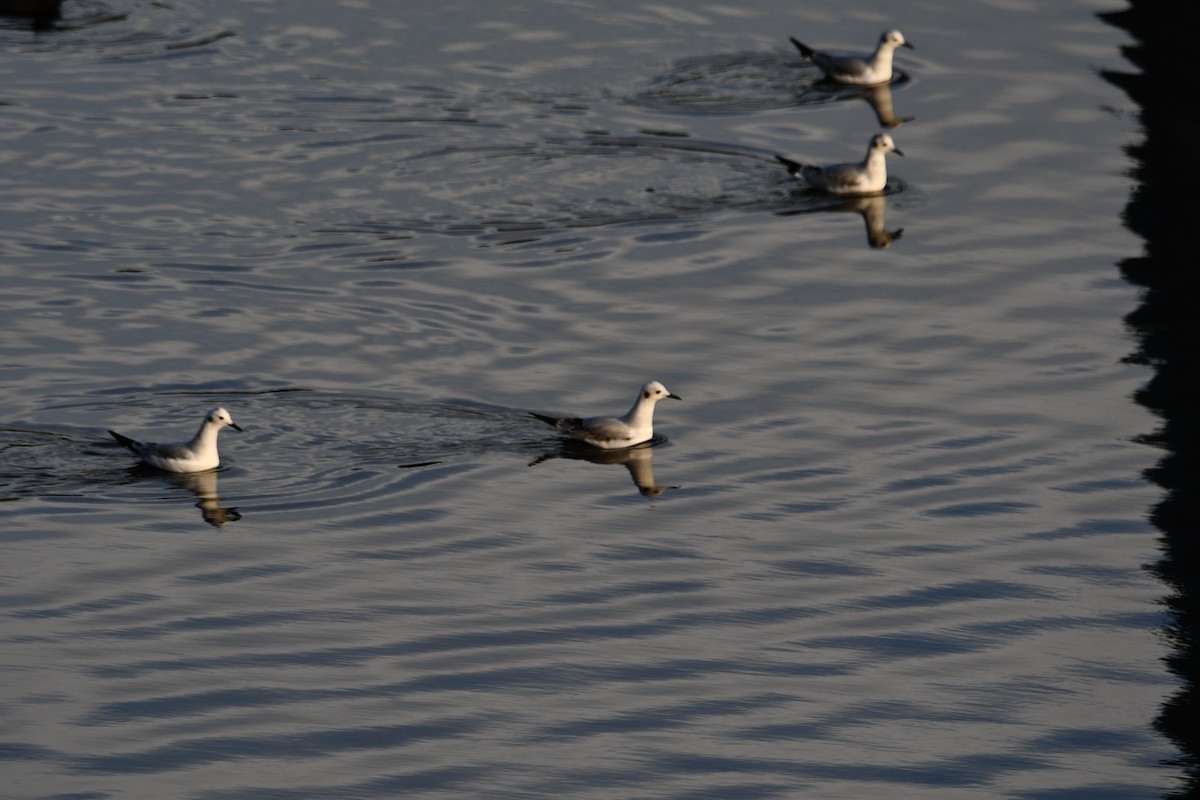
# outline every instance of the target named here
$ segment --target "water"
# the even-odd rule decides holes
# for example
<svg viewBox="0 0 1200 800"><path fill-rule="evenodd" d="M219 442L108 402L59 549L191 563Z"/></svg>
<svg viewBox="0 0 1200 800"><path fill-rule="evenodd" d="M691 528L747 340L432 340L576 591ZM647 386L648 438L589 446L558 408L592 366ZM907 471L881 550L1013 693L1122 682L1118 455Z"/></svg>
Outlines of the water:
<svg viewBox="0 0 1200 800"><path fill-rule="evenodd" d="M1115 266L1142 246L1121 224L1136 111L1096 70L1121 67L1122 34L1095 17L1106 3L859 5L844 15L786 4L454 3L396 11L370 2L69 2L43 32L18 19L0 20L0 310L3 662L0 751L11 796L159 798L472 797L1151 798L1179 785L1173 750L1150 726L1176 682L1163 669L1161 586L1143 567L1158 551L1145 511L1158 496L1139 476L1157 455L1133 440L1154 422L1130 397L1149 372L1121 361L1133 347L1121 320L1138 300ZM524 412L621 413L651 377L686 398L658 408L656 448L580 459ZM892 24L914 42L888 95L822 90L786 40L862 48ZM798 192L773 155L824 162L857 159L883 123L901 146L885 198L848 204ZM143 473L104 433L184 438L211 406L226 405L245 432L223 432L220 473L177 477Z"/></svg>

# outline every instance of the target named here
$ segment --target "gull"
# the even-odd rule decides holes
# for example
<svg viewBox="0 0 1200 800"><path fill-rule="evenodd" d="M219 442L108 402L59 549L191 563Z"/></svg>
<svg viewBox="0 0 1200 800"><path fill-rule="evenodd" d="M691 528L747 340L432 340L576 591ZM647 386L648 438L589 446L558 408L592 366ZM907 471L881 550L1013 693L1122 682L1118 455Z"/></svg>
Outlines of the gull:
<svg viewBox="0 0 1200 800"><path fill-rule="evenodd" d="M904 155L896 146L891 136L885 133L874 135L870 141L866 157L862 162L837 164L822 166L802 164L777 154L774 158L786 167L793 177L801 177L813 188L837 195L856 195L877 193L883 190L887 181L885 155L889 152Z"/></svg>
<svg viewBox="0 0 1200 800"><path fill-rule="evenodd" d="M804 58L812 62L823 71L827 79L840 83L854 85L872 85L890 82L892 75L892 62L895 48L901 46L914 49L899 30L888 30L881 34L878 45L872 55L836 55L814 50L793 37L789 37Z"/></svg>
<svg viewBox="0 0 1200 800"><path fill-rule="evenodd" d="M653 414L656 403L663 398L682 399L668 390L663 384L657 381L651 381L642 387L636 400L628 412L620 417L560 418L529 412L532 416L554 427L574 439L602 449L614 449L631 447L649 440L653 437Z"/></svg>
<svg viewBox="0 0 1200 800"><path fill-rule="evenodd" d="M219 406L208 413L195 436L188 442L169 444L136 441L110 430L109 432L118 443L138 456L144 464L163 470L178 473L200 472L215 469L220 463L217 446L218 433L226 425L240 432L241 428L233 422L230 413Z"/></svg>

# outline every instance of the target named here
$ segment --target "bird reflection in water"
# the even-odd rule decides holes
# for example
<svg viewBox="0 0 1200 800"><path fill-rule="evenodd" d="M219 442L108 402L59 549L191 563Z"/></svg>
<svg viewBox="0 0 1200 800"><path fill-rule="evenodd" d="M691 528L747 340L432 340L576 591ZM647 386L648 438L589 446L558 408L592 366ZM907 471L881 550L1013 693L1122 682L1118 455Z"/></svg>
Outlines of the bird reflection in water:
<svg viewBox="0 0 1200 800"><path fill-rule="evenodd" d="M238 521L243 517L238 509L223 507L218 492L218 470L193 473L170 473L139 465L129 471L140 476L153 476L162 480L169 484L192 493L199 501L194 505L200 509L203 520L214 527L220 528L229 523Z"/></svg>
<svg viewBox="0 0 1200 800"><path fill-rule="evenodd" d="M885 228L885 201L883 196L870 196L858 197L827 209L832 212L851 212L858 213L863 218L869 245L873 248L880 249L888 247L903 235L903 228L898 228L890 231Z"/></svg>
<svg viewBox="0 0 1200 800"><path fill-rule="evenodd" d="M52 30L61 19L62 15L62 0L0 0L0 17L19 19L27 23L33 31L43 31Z"/></svg>
<svg viewBox="0 0 1200 800"><path fill-rule="evenodd" d="M803 89L799 97L799 105L821 104L836 101L861 99L868 104L874 113L881 128L893 129L914 120L915 116L898 117L895 112L891 84L882 84L871 86L845 86L823 79Z"/></svg>
<svg viewBox="0 0 1200 800"><path fill-rule="evenodd" d="M543 454L528 465L533 466L555 458L563 458L587 461L596 464L619 464L625 466L640 494L646 497L657 497L669 489L678 489L678 486L659 485L655 481L653 470L653 451L655 446L664 442L665 438L656 438L633 447L616 450L603 450L574 442L565 442L556 450Z"/></svg>
<svg viewBox="0 0 1200 800"><path fill-rule="evenodd" d="M863 218L869 245L875 249L884 249L903 236L903 227L888 231L885 226L886 203L884 194L858 196L815 208L796 209L778 212L780 216L789 216L822 212L848 212L857 213Z"/></svg>
<svg viewBox="0 0 1200 800"><path fill-rule="evenodd" d="M914 116L900 117L895 116L891 89L888 83L870 87L857 93L869 104L876 116L880 126L888 128L894 128L914 120Z"/></svg>

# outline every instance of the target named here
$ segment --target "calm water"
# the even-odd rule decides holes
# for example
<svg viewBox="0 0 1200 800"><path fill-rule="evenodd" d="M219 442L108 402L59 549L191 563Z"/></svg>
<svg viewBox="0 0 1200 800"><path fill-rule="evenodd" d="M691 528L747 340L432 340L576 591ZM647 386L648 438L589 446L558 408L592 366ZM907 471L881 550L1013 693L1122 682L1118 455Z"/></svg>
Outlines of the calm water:
<svg viewBox="0 0 1200 800"><path fill-rule="evenodd" d="M1149 372L1120 362L1133 347L1121 320L1138 300L1115 266L1142 246L1121 224L1137 110L1096 71L1122 67L1122 33L1095 18L1107 2L861 2L845 14L791 3L453 2L395 11L386 2L67 0L57 21L0 20L0 525L1 756L6 793L19 798L1008 798L1156 798L1179 785L1171 747L1150 726L1176 684L1163 668L1161 586L1145 568L1158 547L1145 513L1159 495L1139 477L1157 455L1132 439L1154 423L1130 398ZM572 457L526 412L622 412L650 377L684 397L659 408L660 447L588 459ZM800 193L772 158L856 160L883 123L900 145L886 197L847 205ZM901 79L875 96L822 90L786 40L861 48L894 24L918 47L898 54ZM220 472L177 478L139 472L104 432L182 438L218 403L246 430L223 433Z"/></svg>

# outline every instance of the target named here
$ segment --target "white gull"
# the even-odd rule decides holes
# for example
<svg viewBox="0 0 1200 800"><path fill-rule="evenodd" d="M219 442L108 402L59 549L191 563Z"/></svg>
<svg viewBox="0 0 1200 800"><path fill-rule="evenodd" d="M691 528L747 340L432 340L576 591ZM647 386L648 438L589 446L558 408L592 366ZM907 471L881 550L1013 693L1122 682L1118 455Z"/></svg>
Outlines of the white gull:
<svg viewBox="0 0 1200 800"><path fill-rule="evenodd" d="M812 188L838 195L856 195L878 193L885 188L887 181L885 157L888 152L904 155L896 146L891 136L885 133L874 135L870 141L866 157L862 162L837 164L821 166L804 164L779 155L774 157L786 167L792 176L803 178Z"/></svg>
<svg viewBox="0 0 1200 800"><path fill-rule="evenodd" d="M143 463L162 470L179 473L199 472L215 469L220 462L217 446L218 432L227 426L241 432L241 428L233 422L230 413L219 406L208 413L195 436L190 441L171 444L158 444L151 442L139 442L110 430L109 432L118 443L138 456Z"/></svg>
<svg viewBox="0 0 1200 800"><path fill-rule="evenodd" d="M614 449L630 447L653 439L653 414L656 403L663 398L682 399L668 390L664 385L657 381L651 381L642 387L636 400L628 412L620 417L560 418L530 412L532 416L552 426L574 439L602 449Z"/></svg>
<svg viewBox="0 0 1200 800"><path fill-rule="evenodd" d="M882 33L874 53L870 55L837 55L815 50L790 36L790 40L797 48L803 57L812 62L824 72L826 78L839 83L864 86L886 83L892 79L894 50L901 46L914 49L899 30L889 30Z"/></svg>

